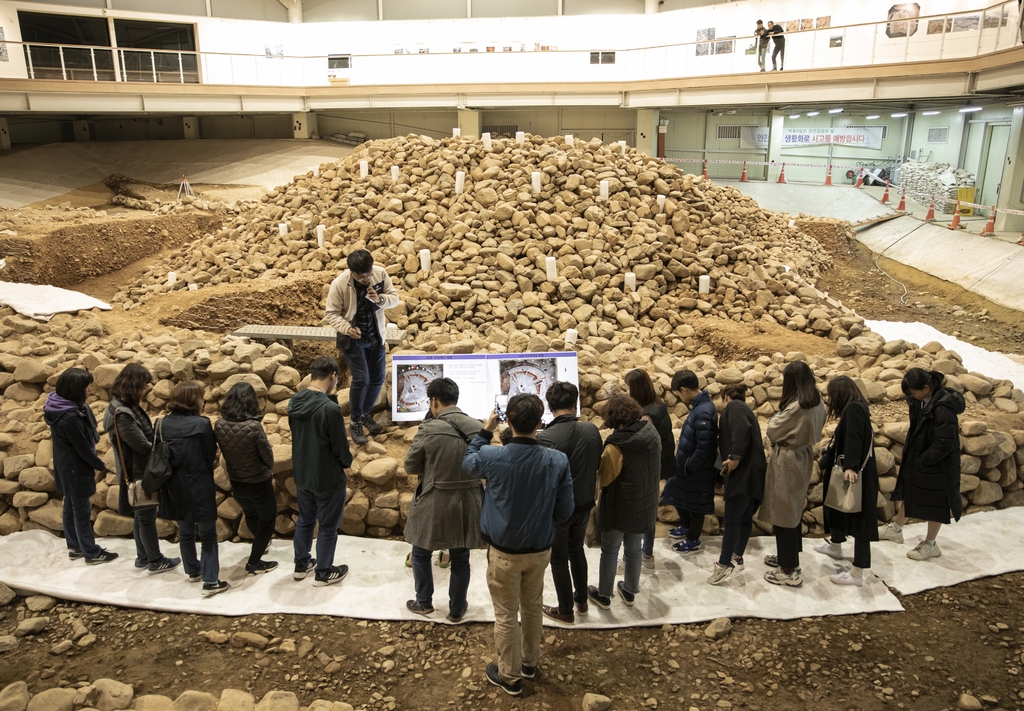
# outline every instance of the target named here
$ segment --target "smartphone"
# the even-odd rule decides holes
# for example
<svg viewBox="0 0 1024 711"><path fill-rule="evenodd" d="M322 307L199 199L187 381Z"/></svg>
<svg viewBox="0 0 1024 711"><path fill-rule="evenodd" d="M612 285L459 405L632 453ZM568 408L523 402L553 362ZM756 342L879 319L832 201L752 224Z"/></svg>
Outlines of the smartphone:
<svg viewBox="0 0 1024 711"><path fill-rule="evenodd" d="M499 422L506 422L506 416L505 411L507 407L509 399L507 395L497 395L495 398L495 411L498 416Z"/></svg>

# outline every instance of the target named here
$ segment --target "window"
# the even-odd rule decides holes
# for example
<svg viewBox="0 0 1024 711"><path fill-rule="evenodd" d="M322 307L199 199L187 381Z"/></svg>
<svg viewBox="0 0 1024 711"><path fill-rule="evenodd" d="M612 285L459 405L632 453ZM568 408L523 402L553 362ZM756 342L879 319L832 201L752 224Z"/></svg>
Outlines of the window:
<svg viewBox="0 0 1024 711"><path fill-rule="evenodd" d="M594 51L590 53L590 64L615 64L615 52L611 51Z"/></svg>
<svg viewBox="0 0 1024 711"><path fill-rule="evenodd" d="M114 26L118 47L157 50L184 51L196 51L193 25L134 20L114 19Z"/></svg>
<svg viewBox="0 0 1024 711"><path fill-rule="evenodd" d="M31 43L65 45L110 46L110 38L106 19L99 17L79 17L54 14L19 11L18 14L23 43Z"/></svg>
<svg viewBox="0 0 1024 711"><path fill-rule="evenodd" d="M883 141L887 138L887 134L888 126L884 124L874 124L870 125L849 125L844 128L859 129L865 129L882 128L882 133L881 137Z"/></svg>
<svg viewBox="0 0 1024 711"><path fill-rule="evenodd" d="M515 136L518 131L518 124L497 124L485 125L487 124L481 126L481 133L489 133L492 138L506 137L511 138Z"/></svg>
<svg viewBox="0 0 1024 711"><path fill-rule="evenodd" d="M328 69L347 69L351 68L351 55L340 55L337 54L328 56Z"/></svg>
<svg viewBox="0 0 1024 711"><path fill-rule="evenodd" d="M736 125L717 125L717 139L740 139L742 128L748 128L755 129L759 127L755 125L746 126Z"/></svg>
<svg viewBox="0 0 1024 711"><path fill-rule="evenodd" d="M936 127L934 128L928 128L927 143L932 144L947 144L949 127Z"/></svg>

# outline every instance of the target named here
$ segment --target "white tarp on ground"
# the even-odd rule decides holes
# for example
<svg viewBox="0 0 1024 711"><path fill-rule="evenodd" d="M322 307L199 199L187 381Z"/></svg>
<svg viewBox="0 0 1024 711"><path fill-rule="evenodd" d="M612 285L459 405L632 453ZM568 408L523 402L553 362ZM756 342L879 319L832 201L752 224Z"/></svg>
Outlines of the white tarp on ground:
<svg viewBox="0 0 1024 711"><path fill-rule="evenodd" d="M1019 363L1002 353L989 351L946 334L926 324L918 322L908 323L904 322L872 321L868 320L867 325L887 340L903 339L921 346L932 341L940 342L945 349L954 351L961 356L963 364L969 371L980 373L990 378L1011 380L1017 388L1024 387L1024 364Z"/></svg>
<svg viewBox="0 0 1024 711"><path fill-rule="evenodd" d="M869 194L852 186L827 186L795 183L754 182L720 181L736 188L743 194L751 197L764 209L780 212L786 212L794 216L801 214L840 219L856 224L896 214L892 208L882 204ZM840 176L837 170L833 177L838 181Z"/></svg>
<svg viewBox="0 0 1024 711"><path fill-rule="evenodd" d="M16 283L0 281L0 303L11 307L19 313L41 321L48 321L57 313L70 313L97 308L104 310L111 310L111 305L82 293L53 286Z"/></svg>

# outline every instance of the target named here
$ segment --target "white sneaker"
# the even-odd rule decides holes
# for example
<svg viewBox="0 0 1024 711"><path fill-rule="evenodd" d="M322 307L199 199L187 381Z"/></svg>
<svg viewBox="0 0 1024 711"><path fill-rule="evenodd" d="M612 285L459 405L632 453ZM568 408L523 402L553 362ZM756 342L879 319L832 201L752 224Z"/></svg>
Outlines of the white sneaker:
<svg viewBox="0 0 1024 711"><path fill-rule="evenodd" d="M895 524L891 522L880 526L878 532L879 540L886 540L901 544L904 543L904 538L902 528L897 529Z"/></svg>
<svg viewBox="0 0 1024 711"><path fill-rule="evenodd" d="M864 582L863 576L855 576L849 571L843 571L829 576L832 583L839 585L855 586L859 587L863 586Z"/></svg>
<svg viewBox="0 0 1024 711"><path fill-rule="evenodd" d="M741 570L744 566L744 557L734 554L731 556L731 561L734 567Z"/></svg>
<svg viewBox="0 0 1024 711"><path fill-rule="evenodd" d="M642 554L642 567L644 568L653 569L655 566L655 559L653 554L649 556L645 554Z"/></svg>
<svg viewBox="0 0 1024 711"><path fill-rule="evenodd" d="M924 540L916 547L907 553L907 557L913 560L920 561L924 561L933 558L941 557L941 552L936 542L932 541Z"/></svg>
<svg viewBox="0 0 1024 711"><path fill-rule="evenodd" d="M819 553L826 555L834 559L839 560L843 560L842 545L838 544L826 540L824 543L815 546L814 550Z"/></svg>
<svg viewBox="0 0 1024 711"><path fill-rule="evenodd" d="M715 562L713 571L707 582L712 585L717 585L721 584L734 574L735 570L734 566L721 566L719 563Z"/></svg>
<svg viewBox="0 0 1024 711"><path fill-rule="evenodd" d="M788 574L784 572L780 568L765 573L764 577L766 581L772 584L783 586L796 587L800 587L804 584L799 567L792 573Z"/></svg>

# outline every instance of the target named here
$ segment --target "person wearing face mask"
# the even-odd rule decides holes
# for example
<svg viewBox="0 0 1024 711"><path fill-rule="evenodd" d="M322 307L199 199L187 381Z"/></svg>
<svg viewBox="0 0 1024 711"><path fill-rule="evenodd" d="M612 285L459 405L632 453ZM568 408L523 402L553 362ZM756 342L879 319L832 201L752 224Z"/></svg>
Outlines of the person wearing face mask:
<svg viewBox="0 0 1024 711"><path fill-rule="evenodd" d="M911 560L924 561L941 555L936 539L942 524L950 524L950 514L957 521L963 513L960 493L960 452L958 416L965 411L965 400L961 394L943 385L945 376L941 372L912 368L903 376L902 389L908 400L910 424L895 487L890 499L898 505L895 519L880 528L878 538L898 543L904 543L903 528L909 517L928 522L926 538L906 555Z"/></svg>
<svg viewBox="0 0 1024 711"><path fill-rule="evenodd" d="M389 276L383 267L375 265L372 254L364 249L353 251L347 258L348 268L332 282L327 298L324 321L337 331L336 345L347 363L351 376L350 399L350 429L352 442L361 446L367 443L367 435L374 436L383 433L383 427L371 418L371 412L379 396L386 376L385 311L399 305L399 296Z"/></svg>

